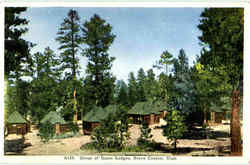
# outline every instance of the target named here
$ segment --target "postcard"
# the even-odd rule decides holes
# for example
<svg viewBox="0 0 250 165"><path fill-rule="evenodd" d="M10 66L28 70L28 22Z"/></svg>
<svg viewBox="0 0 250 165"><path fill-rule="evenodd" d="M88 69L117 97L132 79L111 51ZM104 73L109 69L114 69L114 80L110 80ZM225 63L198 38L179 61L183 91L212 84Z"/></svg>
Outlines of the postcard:
<svg viewBox="0 0 250 165"><path fill-rule="evenodd" d="M1 111L1 163L32 163L36 162L47 163L124 163L128 164L147 163L247 163L249 159L249 134L247 130L249 125L247 112L249 96L248 61L247 53L249 48L248 35L250 11L247 3L241 2L187 2L114 2L95 2L63 3L35 2L31 3L13 2L3 2L1 6L1 55L1 85L3 89L1 103L3 111Z"/></svg>

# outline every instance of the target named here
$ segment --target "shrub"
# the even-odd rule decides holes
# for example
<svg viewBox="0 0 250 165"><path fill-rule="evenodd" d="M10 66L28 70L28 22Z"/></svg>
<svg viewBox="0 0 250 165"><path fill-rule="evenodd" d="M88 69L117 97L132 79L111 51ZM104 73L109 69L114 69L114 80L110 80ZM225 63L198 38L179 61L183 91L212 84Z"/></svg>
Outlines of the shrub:
<svg viewBox="0 0 250 165"><path fill-rule="evenodd" d="M65 133L57 135L54 136L53 139L62 139L74 137L79 135L79 133L70 132L66 132L68 133Z"/></svg>
<svg viewBox="0 0 250 165"><path fill-rule="evenodd" d="M41 139L44 143L48 142L51 138L52 139L55 134L55 130L54 125L47 121L47 122L44 123L40 125L39 130L39 135Z"/></svg>
<svg viewBox="0 0 250 165"><path fill-rule="evenodd" d="M149 129L149 125L145 122L143 122L142 126L140 128L141 134L137 141L137 144L143 147L147 147L149 146L151 142L150 143L150 138L152 138L151 129L150 127Z"/></svg>
<svg viewBox="0 0 250 165"><path fill-rule="evenodd" d="M91 135L92 142L96 148L97 150L102 151L108 151L108 152L121 150L125 145L125 141L129 138L128 129L128 117L126 111L123 107L120 107L120 111L115 114L109 114L101 123L99 127L95 128L92 137Z"/></svg>

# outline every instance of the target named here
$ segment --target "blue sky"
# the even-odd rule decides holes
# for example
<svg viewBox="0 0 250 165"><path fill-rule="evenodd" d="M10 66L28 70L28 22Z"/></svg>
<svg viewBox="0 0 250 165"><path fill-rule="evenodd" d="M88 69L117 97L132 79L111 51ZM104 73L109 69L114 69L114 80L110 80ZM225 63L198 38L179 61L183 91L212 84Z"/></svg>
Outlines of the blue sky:
<svg viewBox="0 0 250 165"><path fill-rule="evenodd" d="M200 53L201 47L198 38L201 34L197 27L199 23L199 17L204 8L116 8L80 8L73 8L78 11L82 23L91 18L95 13L99 15L114 27L112 31L116 36L116 37L109 51L110 56L117 57L113 64L112 71L117 78L127 80L129 72L137 73L138 69L142 67L145 71L151 68L155 61L159 60L161 54L164 50L168 50L172 55L177 56L180 49L184 49L189 59L189 64L192 65L196 55ZM60 26L67 14L70 8L37 8L28 8L27 12L23 13L22 16L27 18L30 22L28 27L30 31L23 37L26 39L38 45L31 51L34 53L38 51L43 52L45 47L50 46L59 56L60 52L58 50L59 44L55 41L56 35ZM84 76L84 71L88 60L79 54L81 67L81 75ZM156 74L160 71L154 70Z"/></svg>

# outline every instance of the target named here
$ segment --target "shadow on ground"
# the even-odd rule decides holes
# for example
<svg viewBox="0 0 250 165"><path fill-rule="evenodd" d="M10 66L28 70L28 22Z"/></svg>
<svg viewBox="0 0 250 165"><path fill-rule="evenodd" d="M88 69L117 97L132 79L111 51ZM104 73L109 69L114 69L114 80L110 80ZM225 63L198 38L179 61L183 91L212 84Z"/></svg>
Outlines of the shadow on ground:
<svg viewBox="0 0 250 165"><path fill-rule="evenodd" d="M31 146L31 143L25 143L25 139L24 138L20 138L20 139L9 140L5 140L4 143L4 151L5 155L26 155L23 152L25 148Z"/></svg>

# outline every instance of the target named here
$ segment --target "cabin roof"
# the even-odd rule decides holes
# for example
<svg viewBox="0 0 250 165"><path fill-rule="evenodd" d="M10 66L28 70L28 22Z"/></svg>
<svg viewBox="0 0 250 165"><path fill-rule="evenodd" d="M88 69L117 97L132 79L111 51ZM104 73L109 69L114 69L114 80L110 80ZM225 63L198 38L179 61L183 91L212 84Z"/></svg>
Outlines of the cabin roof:
<svg viewBox="0 0 250 165"><path fill-rule="evenodd" d="M110 105L104 108L95 106L87 113L86 114L83 118L82 120L86 122L100 122L104 119L110 114L113 113L113 114L117 112L119 109L120 108L116 105Z"/></svg>
<svg viewBox="0 0 250 165"><path fill-rule="evenodd" d="M15 111L8 117L7 122L9 124L21 124L26 123L26 121L19 112Z"/></svg>
<svg viewBox="0 0 250 165"><path fill-rule="evenodd" d="M46 115L45 116L41 121L41 123L44 123L48 121L49 122L52 124L56 124L57 123L62 124L66 124L65 120L56 112L55 111L51 111Z"/></svg>
<svg viewBox="0 0 250 165"><path fill-rule="evenodd" d="M135 115L143 115L156 114L160 114L161 112L162 111L167 110L167 104L165 102L161 101L148 101L146 102L139 102L132 107L128 112L128 114Z"/></svg>

